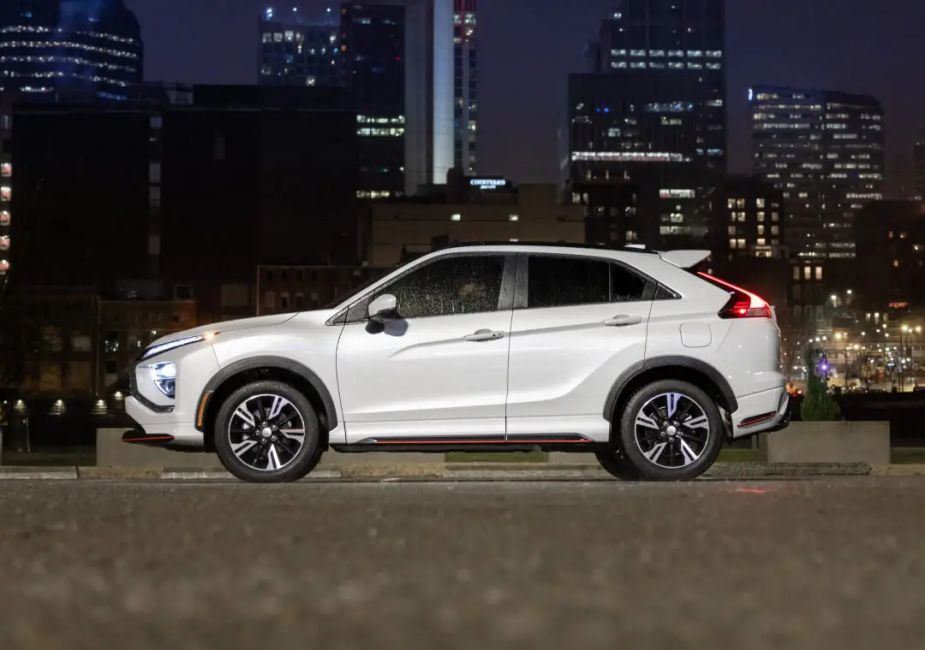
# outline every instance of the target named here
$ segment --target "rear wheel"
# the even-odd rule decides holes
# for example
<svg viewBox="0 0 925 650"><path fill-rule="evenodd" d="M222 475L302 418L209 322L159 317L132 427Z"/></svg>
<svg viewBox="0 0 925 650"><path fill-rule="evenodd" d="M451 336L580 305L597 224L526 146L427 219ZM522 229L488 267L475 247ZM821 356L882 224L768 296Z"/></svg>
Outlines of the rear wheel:
<svg viewBox="0 0 925 650"><path fill-rule="evenodd" d="M263 483L278 483L299 480L309 473L320 460L319 427L317 415L308 399L293 387L279 381L261 381L249 384L233 392L221 406L216 420L215 433L215 445L219 458L228 471L244 481Z"/></svg>
<svg viewBox="0 0 925 650"><path fill-rule="evenodd" d="M712 466L722 447L722 420L715 402L701 389L693 384L676 380L662 380L646 386L635 393L628 402L620 420L620 446L628 464L637 471L642 479L657 481L680 481L695 479Z"/></svg>

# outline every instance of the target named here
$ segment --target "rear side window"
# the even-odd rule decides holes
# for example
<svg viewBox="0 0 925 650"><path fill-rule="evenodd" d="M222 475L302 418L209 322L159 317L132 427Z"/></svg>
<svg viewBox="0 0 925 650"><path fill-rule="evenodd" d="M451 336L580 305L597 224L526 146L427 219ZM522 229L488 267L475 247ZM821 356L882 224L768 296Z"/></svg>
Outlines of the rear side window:
<svg viewBox="0 0 925 650"><path fill-rule="evenodd" d="M623 266L602 261L576 257L532 256L529 259L527 308L542 308L641 301L647 299L648 280Z"/></svg>

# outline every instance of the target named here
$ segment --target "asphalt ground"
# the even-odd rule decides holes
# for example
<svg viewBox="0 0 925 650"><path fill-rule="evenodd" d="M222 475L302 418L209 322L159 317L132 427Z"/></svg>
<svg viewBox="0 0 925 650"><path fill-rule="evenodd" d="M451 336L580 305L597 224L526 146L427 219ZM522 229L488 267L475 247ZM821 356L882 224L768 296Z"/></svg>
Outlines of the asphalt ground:
<svg viewBox="0 0 925 650"><path fill-rule="evenodd" d="M429 648L734 648L738 649L925 648L925 478L844 478L801 481L732 482L704 481L687 484L635 484L615 482L463 482L302 483L288 486L255 486L236 483L111 482L95 481L0 481L0 649L46 649Z"/></svg>

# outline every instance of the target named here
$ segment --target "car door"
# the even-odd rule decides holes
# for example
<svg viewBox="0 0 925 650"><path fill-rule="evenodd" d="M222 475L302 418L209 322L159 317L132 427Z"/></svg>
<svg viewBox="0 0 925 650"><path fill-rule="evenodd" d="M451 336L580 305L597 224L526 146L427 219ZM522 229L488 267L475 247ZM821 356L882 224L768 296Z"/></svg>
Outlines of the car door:
<svg viewBox="0 0 925 650"><path fill-rule="evenodd" d="M366 296L352 312L339 340L337 356L338 381L348 443L375 441L382 445L436 438L468 440L477 438L503 441L505 430L505 408L510 321L512 314L516 259L513 255L464 253L443 255L419 265ZM368 303L386 293L396 296L398 318L378 327L366 319Z"/></svg>
<svg viewBox="0 0 925 650"><path fill-rule="evenodd" d="M645 359L646 331L656 283L625 265L609 259L584 256L536 254L523 257L519 265L517 291L511 329L507 415L508 441L531 435L579 434L592 440L607 441L610 425L603 417L604 404L614 381L624 370Z"/></svg>

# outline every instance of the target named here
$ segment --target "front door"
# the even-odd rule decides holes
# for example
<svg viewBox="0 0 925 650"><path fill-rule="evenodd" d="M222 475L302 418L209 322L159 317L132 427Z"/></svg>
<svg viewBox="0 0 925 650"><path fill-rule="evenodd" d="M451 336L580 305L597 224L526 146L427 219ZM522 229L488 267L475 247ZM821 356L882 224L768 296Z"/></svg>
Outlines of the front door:
<svg viewBox="0 0 925 650"><path fill-rule="evenodd" d="M502 254L451 254L420 264L364 298L366 305L380 295L389 294L396 296L398 317L381 327L364 319L346 323L338 345L337 362L339 387L348 443L394 443L438 438L437 442L504 439L509 339L516 257Z"/></svg>

